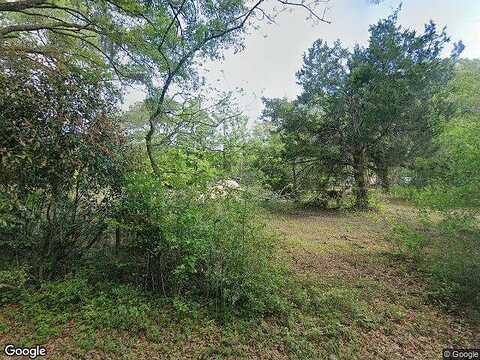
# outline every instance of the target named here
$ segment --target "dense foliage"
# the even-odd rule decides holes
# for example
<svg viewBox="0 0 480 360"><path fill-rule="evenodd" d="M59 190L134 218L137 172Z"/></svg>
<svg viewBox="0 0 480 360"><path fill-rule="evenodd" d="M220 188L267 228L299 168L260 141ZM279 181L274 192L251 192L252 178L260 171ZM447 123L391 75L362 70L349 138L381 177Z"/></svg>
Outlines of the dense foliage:
<svg viewBox="0 0 480 360"><path fill-rule="evenodd" d="M342 341L357 342L348 325L371 331L374 321L402 313L397 308L379 315L368 309L359 289L373 287L368 283L334 286L330 272L325 285L309 271L320 262L314 247L333 238L326 248L349 242L341 262L360 272L360 262L367 259L364 245L351 236L352 226L367 218L390 229L381 263L410 266L428 279L428 298L451 309L456 304L480 305L478 212L480 205L480 62L458 59L464 47L460 41L446 58L444 54L450 38L431 21L421 33L398 26L399 11L371 26L368 45L345 49L339 41L329 45L319 38L306 53L296 79L303 90L296 100L266 99L261 123L254 124L237 109L234 93L223 93L204 87L198 71L201 61L221 58L223 48L242 48L244 29L258 16L272 21L261 0L252 4L243 0L198 1L138 0L19 0L0 3L0 309L21 320L24 335L32 322L39 342L57 335L63 326L116 330L161 340L163 316L203 320L208 328L234 318L232 336L269 327L298 358L319 358L315 343L327 344L329 359ZM325 215L352 214L337 235L309 234L315 240L296 252L289 250L296 237L284 239L265 229L265 214L285 216L290 208L304 206L332 209ZM395 224L377 208L378 212L336 211L331 208L364 210L372 206L371 195L378 184L387 192L393 183L393 196L406 198L420 209L413 224ZM148 96L124 112L118 109L126 85L142 85ZM323 22L307 4L277 0L281 6L299 6ZM353 246L363 250L360 258L350 259ZM92 342L97 333L90 333L78 341ZM0 312L0 332L6 327ZM330 252L324 259L338 261Z"/></svg>
<svg viewBox="0 0 480 360"><path fill-rule="evenodd" d="M75 68L66 68L61 62L40 68L14 57L1 61L2 71L0 78L0 111L2 170L0 178L1 214L0 220L2 248L9 251L1 255L13 256L22 262L29 257L35 269L34 274L40 279L66 272L72 260L79 256L79 249L91 247L99 238L107 226L106 222L119 189L119 179L122 173L122 138L113 115L112 98L114 94L110 85L95 74Z"/></svg>
<svg viewBox="0 0 480 360"><path fill-rule="evenodd" d="M22 266L33 283L38 284L45 279L86 271L92 281L127 282L172 298L194 298L222 313L244 309L260 313L276 311L282 271L277 263L273 245L260 226L248 184L253 182L243 175L249 172L238 163L243 158L228 150L240 144L243 128L233 122L223 122L222 134L217 134L214 124L206 124L213 115L199 110L198 126L188 134L177 134L159 150L157 158L164 174L160 177L148 171L149 166L144 153L136 147L136 131L121 133L117 119L112 117L115 92L108 79L103 79L96 73L58 63L47 69L38 69L27 62L5 59L2 80L2 159L4 166L1 179L2 212L1 237L6 264ZM243 177L241 189L235 181L220 182L229 174ZM208 149L217 144L223 145L222 155ZM129 123L130 113L121 122Z"/></svg>
<svg viewBox="0 0 480 360"><path fill-rule="evenodd" d="M420 262L425 271L432 279L434 297L444 303L458 302L480 304L480 287L479 278L480 268L477 260L480 253L479 241L480 235L477 218L480 204L479 198L480 190L480 151L478 138L480 134L479 111L480 68L478 61L462 60L456 67L455 76L448 85L449 99L454 107L453 116L447 121L441 121L426 155L417 158L414 166L405 172L411 180L409 184L396 186L394 194L413 201L423 209L433 209L442 213L441 222L433 222L426 225L427 235L423 235L423 240L410 252L416 254L424 254ZM401 237L407 241L417 234L410 229L410 235Z"/></svg>
<svg viewBox="0 0 480 360"><path fill-rule="evenodd" d="M339 182L345 182L344 173L348 172L354 185L355 203L358 208L368 208L368 175L373 172L379 177L385 188L389 188L389 173L392 168L406 165L428 144L434 130L435 118L441 111L439 106L433 106L441 101L442 88L452 75L453 63L462 49L461 44L456 46L450 58L441 58L441 52L449 40L444 31L438 31L434 23L427 24L422 35L397 25L398 12L370 27L370 39L367 47L356 46L351 52L341 46L339 40L330 46L320 39L316 41L304 56L304 65L297 75L298 81L304 91L293 104L279 100L266 101L265 117L272 120L285 135L286 143L296 150L289 152L290 159L321 163L325 169L323 173L327 176L338 174Z"/></svg>
<svg viewBox="0 0 480 360"><path fill-rule="evenodd" d="M274 253L262 232L252 219L254 211L246 188L256 182L244 161L245 119L231 107L229 96L204 95L198 65L202 60L222 58L222 50L230 47L241 48L245 28L266 14L261 1L253 4L243 1L200 2L196 1L79 1L24 0L0 3L0 119L2 170L0 177L0 236L3 268L15 265L23 268L31 285L39 286L45 279L60 277L97 262L102 248L114 258L102 271L118 281L129 281L168 296L197 294L220 301L222 308L242 307L244 303L264 310L264 294L274 297L271 290L260 291L262 286L278 286L268 280L266 274L275 273L269 261ZM122 116L117 108L125 85L141 85L147 91L147 99ZM242 189L233 197L222 185L224 181ZM119 263L124 260L129 264L124 277L117 276ZM303 9L322 21L309 6ZM290 6L289 2L278 2L281 7Z"/></svg>
<svg viewBox="0 0 480 360"><path fill-rule="evenodd" d="M417 199L423 204L441 209L468 208L473 210L479 208L480 204L479 194L480 184L480 174L479 169L480 149L478 139L480 129L479 125L479 105L478 92L480 88L480 67L478 61L466 61L458 63L455 77L450 83L448 88L450 99L454 106L453 116L447 121L442 122L439 126L428 157L418 158L414 175L416 184L421 185L421 190Z"/></svg>
<svg viewBox="0 0 480 360"><path fill-rule="evenodd" d="M251 311L273 311L275 298L280 285L280 274L277 268L274 248L255 218L258 214L246 198L248 194L243 190L228 188L219 192L214 189L202 189L191 184L188 189L162 190L160 182L151 176L140 174L131 174L128 178L122 208L122 229L126 230L129 238L126 244L131 264L126 270L142 276L135 280L150 289L157 290L164 294L179 296L193 295L215 300L215 305L220 308L240 309L247 308Z"/></svg>

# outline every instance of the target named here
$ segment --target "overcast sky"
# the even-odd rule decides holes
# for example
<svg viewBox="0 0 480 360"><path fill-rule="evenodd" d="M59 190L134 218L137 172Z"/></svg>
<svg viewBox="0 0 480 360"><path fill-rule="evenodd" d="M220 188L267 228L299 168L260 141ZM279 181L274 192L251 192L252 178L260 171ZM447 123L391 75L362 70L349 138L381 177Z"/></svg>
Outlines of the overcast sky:
<svg viewBox="0 0 480 360"><path fill-rule="evenodd" d="M399 5L400 1L386 0L377 6L367 0L329 0L326 16L332 24L316 23L306 19L307 15L302 9L281 13L276 19L276 24L262 24L259 29L253 30L246 36L245 49L237 55L227 50L224 61L204 64L209 71L205 75L209 83L214 84L219 88L225 90L244 89L244 94L239 99L242 110L254 121L262 110L261 96L295 98L300 90L295 81L295 72L302 66L302 56L315 40L321 38L330 43L339 38L345 46L350 47L357 43L366 44L368 37L368 27L379 19L388 16ZM480 0L403 0L402 10L398 19L403 26L422 31L425 23L432 19L440 27L447 26L447 32L453 41L462 40L467 47L461 57L480 58ZM142 93L132 90L126 98L126 106L142 98ZM322 11L321 4L318 10Z"/></svg>

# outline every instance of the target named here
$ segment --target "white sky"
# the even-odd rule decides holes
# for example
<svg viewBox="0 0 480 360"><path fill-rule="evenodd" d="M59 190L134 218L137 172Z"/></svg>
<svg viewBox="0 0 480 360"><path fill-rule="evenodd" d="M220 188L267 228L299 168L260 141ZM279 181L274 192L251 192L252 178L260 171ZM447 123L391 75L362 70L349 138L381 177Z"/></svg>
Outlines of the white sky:
<svg viewBox="0 0 480 360"><path fill-rule="evenodd" d="M366 0L330 0L326 17L331 20L332 24L316 23L306 19L308 14L300 8L282 13L275 19L276 24L261 23L259 30L251 30L246 37L245 48L242 52L235 54L231 51L226 51L224 61L210 62L203 65L208 71L205 75L208 82L223 90L244 89L244 94L239 97L240 108L253 120L257 119L262 109L261 96L295 98L300 90L296 83L295 74L302 66L302 55L316 39L321 38L330 43L339 38L345 46L352 47L355 43L366 44L368 37L368 27L379 19L388 16L399 5L400 1L386 0L377 6ZM403 26L422 31L423 25L431 19L440 27L447 26L447 32L454 42L462 40L467 47L461 57L480 58L480 0L403 0L402 10L398 19ZM144 95L138 91L130 91L126 97L126 106L142 99ZM323 11L320 3L319 12Z"/></svg>

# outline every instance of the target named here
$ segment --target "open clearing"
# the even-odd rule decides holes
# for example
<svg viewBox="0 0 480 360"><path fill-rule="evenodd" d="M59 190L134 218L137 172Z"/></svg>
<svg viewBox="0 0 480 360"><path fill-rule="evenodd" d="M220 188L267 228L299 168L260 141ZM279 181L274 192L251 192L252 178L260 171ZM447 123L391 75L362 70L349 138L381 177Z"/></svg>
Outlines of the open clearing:
<svg viewBox="0 0 480 360"><path fill-rule="evenodd" d="M293 265L297 272L313 278L327 288L346 288L358 294L359 301L366 303L374 318L371 329L365 328L358 332L354 344L342 344L341 354L350 354L344 358L372 359L433 359L441 357L441 349L447 347L469 347L480 343L479 328L464 314L447 314L438 307L428 303L426 296L428 290L413 264L400 257L395 256L395 245L388 241L388 234L392 224L396 221L412 223L416 217L416 210L405 204L390 200L380 206L380 210L368 213L314 212L286 212L277 216L274 221L274 227L282 234L286 245L285 250L290 256ZM349 352L349 347L354 345L355 352Z"/></svg>

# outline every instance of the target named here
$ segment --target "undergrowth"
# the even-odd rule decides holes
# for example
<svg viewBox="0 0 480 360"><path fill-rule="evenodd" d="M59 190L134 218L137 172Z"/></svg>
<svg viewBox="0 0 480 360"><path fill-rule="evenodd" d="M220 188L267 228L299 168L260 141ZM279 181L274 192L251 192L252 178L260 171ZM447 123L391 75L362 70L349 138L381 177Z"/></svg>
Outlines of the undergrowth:
<svg viewBox="0 0 480 360"><path fill-rule="evenodd" d="M170 341L182 341L184 331L201 332L210 327L221 334L218 344L205 351L211 354L222 356L235 355L235 348L240 345L246 347L253 342L268 342L265 347L282 346L292 358L313 359L319 357L319 349L323 349L325 357L331 354L346 356L345 351L352 351L357 346L358 331L371 328L374 316L363 301L358 290L342 287L323 288L311 280L303 279L289 273L280 294L283 301L277 313L263 316L249 316L245 314L232 314L228 317L219 318L214 309L206 307L187 298L160 298L155 294L131 285L99 282L94 284L83 273L53 282L47 282L37 289L22 287L16 298L5 301L0 310L0 327L9 336L16 337L26 346L52 341L59 337L75 336L75 346L63 351L76 351L79 356L93 349L100 349L113 354L126 349L124 345L99 343L96 334L107 332L113 338L123 337L130 338L144 337L149 342L160 344Z"/></svg>
<svg viewBox="0 0 480 360"><path fill-rule="evenodd" d="M428 287L428 298L433 302L438 304L447 309L454 309L463 310L465 305L471 306L478 309L480 305L480 265L478 261L480 254L480 232L474 218L457 213L444 216L440 221L424 222L422 227L414 228L410 225L400 224L393 225L391 232L386 236L394 243L397 253L413 260L417 268L427 281Z"/></svg>

